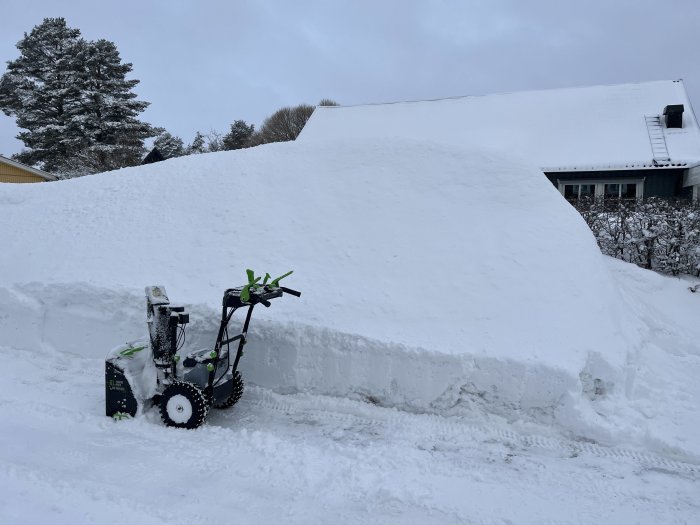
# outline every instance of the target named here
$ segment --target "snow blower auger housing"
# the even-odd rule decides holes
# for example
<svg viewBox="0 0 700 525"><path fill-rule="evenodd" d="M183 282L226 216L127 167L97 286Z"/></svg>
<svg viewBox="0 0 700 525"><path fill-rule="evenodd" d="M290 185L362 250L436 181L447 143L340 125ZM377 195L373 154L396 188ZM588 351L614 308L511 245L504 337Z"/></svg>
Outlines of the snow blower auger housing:
<svg viewBox="0 0 700 525"><path fill-rule="evenodd" d="M257 303L269 308L271 300L288 294L300 297L300 292L279 285L279 281L293 272L285 274L269 282L270 277L267 273L263 282L251 270L247 270L248 284L224 291L220 326L213 347L188 353L183 360L178 352L185 343L185 329L190 317L183 307L171 305L163 286L146 286L147 320L149 337L121 345L108 354L105 367L106 415L118 419L135 416L149 401L158 406L164 423L169 426L193 429L203 424L211 406L224 409L233 406L243 395L244 383L237 366L243 354L253 310ZM235 312L240 309L247 309L241 332L230 337L229 324Z"/></svg>

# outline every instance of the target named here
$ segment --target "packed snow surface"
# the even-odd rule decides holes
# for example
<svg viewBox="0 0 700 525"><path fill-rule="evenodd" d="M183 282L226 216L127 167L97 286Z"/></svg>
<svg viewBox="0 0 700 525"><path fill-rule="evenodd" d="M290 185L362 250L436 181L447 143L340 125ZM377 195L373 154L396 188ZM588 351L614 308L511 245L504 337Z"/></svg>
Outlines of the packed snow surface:
<svg viewBox="0 0 700 525"><path fill-rule="evenodd" d="M698 510L700 390L697 315L700 296L687 290L691 282L666 278L601 256L586 225L539 171L490 153L402 140L359 141L277 144L241 151L202 155L68 181L34 185L0 185L0 355L4 364L0 369L0 514L15 523L108 523L115 514L140 523L219 523L229 515L265 523L354 522L479 523L588 523L616 511L621 523L691 522ZM116 423L103 417L103 362L110 348L145 335L144 285L164 284L171 300L189 308L188 350L213 344L224 289L244 283L246 267L276 275L296 270L284 283L303 292L302 298L286 297L257 310L241 367L250 388L232 411L211 415L205 427L191 432L163 428L154 409L132 421Z"/></svg>

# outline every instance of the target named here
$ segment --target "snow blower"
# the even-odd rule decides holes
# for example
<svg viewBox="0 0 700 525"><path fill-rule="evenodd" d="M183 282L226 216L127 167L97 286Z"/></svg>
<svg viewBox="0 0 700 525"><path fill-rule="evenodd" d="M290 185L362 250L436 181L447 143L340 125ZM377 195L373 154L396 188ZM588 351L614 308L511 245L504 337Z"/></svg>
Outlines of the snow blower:
<svg viewBox="0 0 700 525"><path fill-rule="evenodd" d="M232 407L243 395L244 383L237 366L243 354L254 305L261 304L268 308L272 299L280 297L285 293L299 297L301 293L279 285L279 281L292 273L291 271L269 282L270 277L267 273L262 284L252 270L247 270L248 284L224 291L220 326L213 347L189 353L182 360L179 352L185 341L185 329L190 317L183 307L171 305L163 286L146 286L147 320L149 337L121 345L108 354L105 367L106 415L118 419L133 417L149 403L159 406L162 421L168 426L193 429L203 424L211 406L222 409ZM240 309L247 309L241 332L230 337L229 324L235 312Z"/></svg>

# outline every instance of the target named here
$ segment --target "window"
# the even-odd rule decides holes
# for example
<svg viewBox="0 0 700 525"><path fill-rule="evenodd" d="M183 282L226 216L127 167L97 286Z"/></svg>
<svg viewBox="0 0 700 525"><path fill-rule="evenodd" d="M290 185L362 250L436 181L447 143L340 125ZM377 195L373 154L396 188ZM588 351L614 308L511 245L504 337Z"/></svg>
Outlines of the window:
<svg viewBox="0 0 700 525"><path fill-rule="evenodd" d="M620 184L621 189L620 193L620 197L624 199L631 199L636 198L637 194L637 184L633 183L629 183L625 184Z"/></svg>
<svg viewBox="0 0 700 525"><path fill-rule="evenodd" d="M580 186L578 185L565 185L564 190L564 195L566 199L574 199L579 197Z"/></svg>
<svg viewBox="0 0 700 525"><path fill-rule="evenodd" d="M604 197L608 198L612 198L633 199L637 197L637 183L625 183L623 184L605 184Z"/></svg>
<svg viewBox="0 0 700 525"><path fill-rule="evenodd" d="M604 184L604 198L619 198L620 186L619 184Z"/></svg>
<svg viewBox="0 0 700 525"><path fill-rule="evenodd" d="M607 180L600 181L558 181L559 190L567 200L574 200L588 197L592 197L614 199L637 199L643 197L644 180L619 180L615 181Z"/></svg>
<svg viewBox="0 0 700 525"><path fill-rule="evenodd" d="M591 197L595 196L595 184L582 184L581 187L580 192L580 196L581 198L586 197Z"/></svg>
<svg viewBox="0 0 700 525"><path fill-rule="evenodd" d="M567 200L577 199L584 198L589 198L595 196L595 184L564 184L564 195Z"/></svg>

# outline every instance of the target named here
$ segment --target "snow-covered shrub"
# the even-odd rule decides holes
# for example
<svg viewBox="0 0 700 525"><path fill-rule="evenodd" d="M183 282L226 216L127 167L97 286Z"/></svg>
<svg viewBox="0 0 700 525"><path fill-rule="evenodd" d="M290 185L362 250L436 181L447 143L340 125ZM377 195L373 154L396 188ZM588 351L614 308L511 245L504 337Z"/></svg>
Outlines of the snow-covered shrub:
<svg viewBox="0 0 700 525"><path fill-rule="evenodd" d="M603 253L649 269L653 269L674 275L685 274L699 275L700 271L700 205L696 202L676 199L650 198L644 201L607 199L582 199L572 203L581 214L596 238Z"/></svg>

